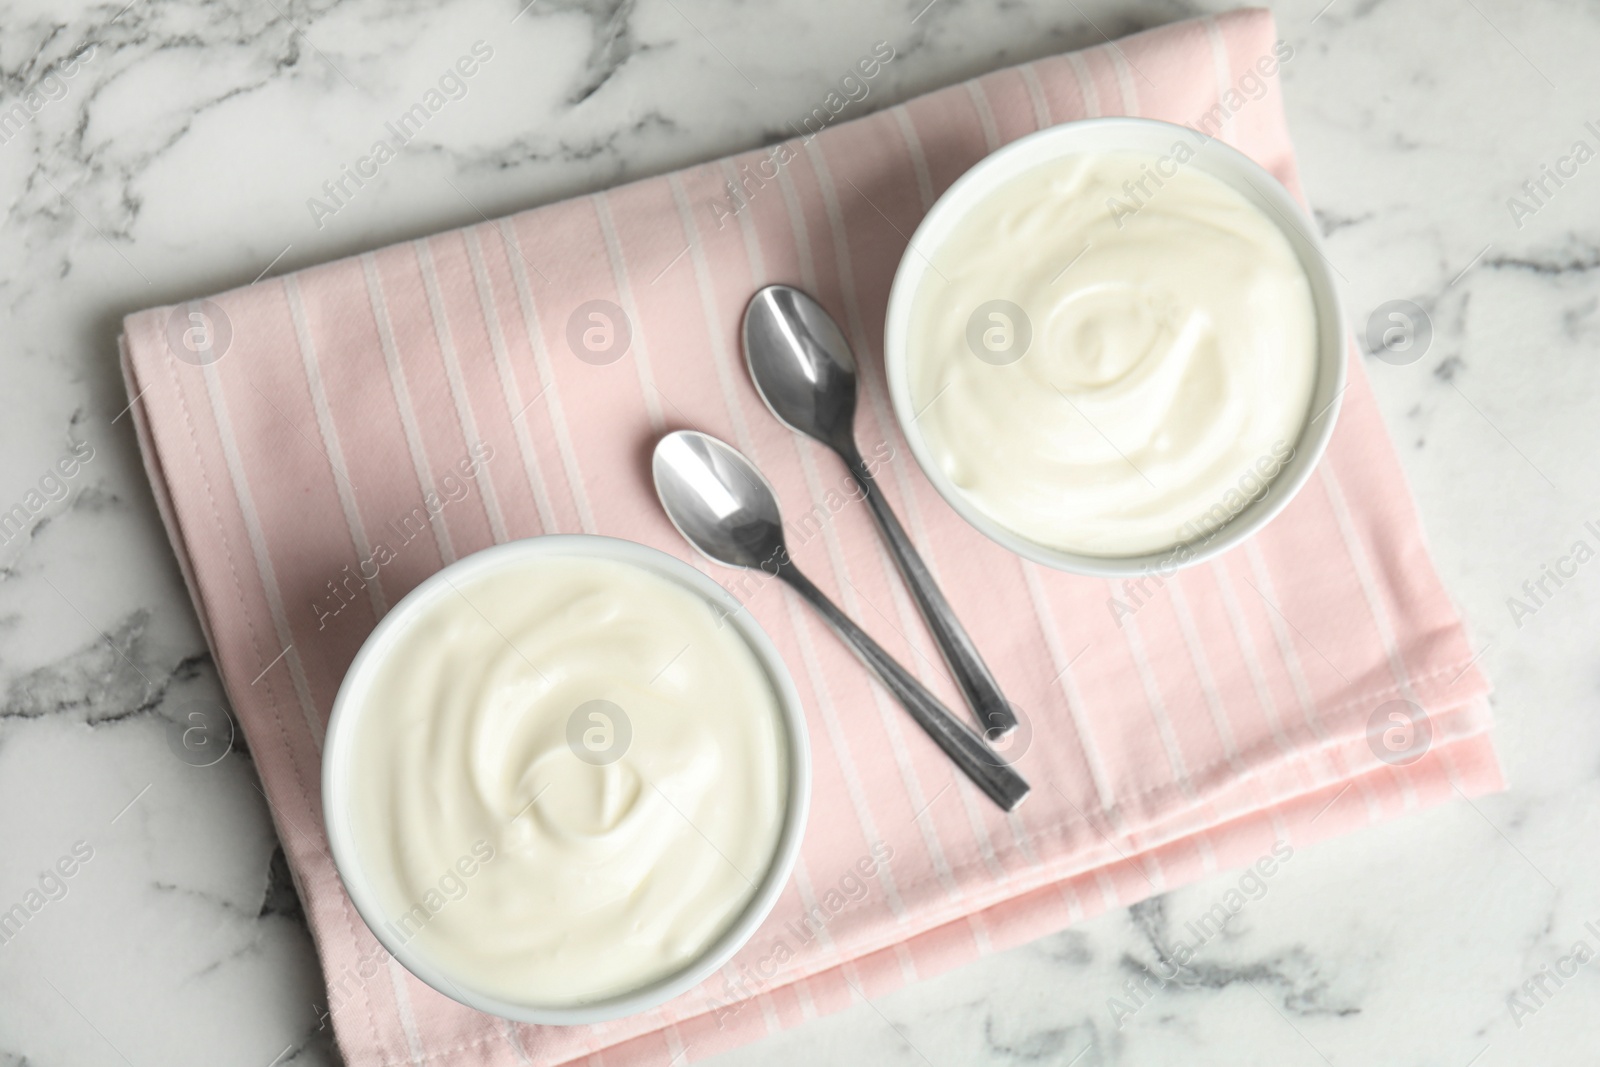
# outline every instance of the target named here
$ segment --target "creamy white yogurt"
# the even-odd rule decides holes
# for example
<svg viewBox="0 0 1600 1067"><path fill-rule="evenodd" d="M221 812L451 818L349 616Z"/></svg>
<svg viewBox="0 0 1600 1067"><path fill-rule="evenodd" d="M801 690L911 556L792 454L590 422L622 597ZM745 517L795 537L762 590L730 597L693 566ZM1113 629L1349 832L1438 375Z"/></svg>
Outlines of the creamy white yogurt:
<svg viewBox="0 0 1600 1067"><path fill-rule="evenodd" d="M509 565L435 600L397 636L361 703L348 769L351 829L357 856L393 936L473 992L520 1004L554 1007L578 1005L640 988L693 962L744 912L774 857L788 796L788 758L780 700L755 653L703 598L673 581L631 564L578 556L536 558Z"/></svg>
<svg viewBox="0 0 1600 1067"><path fill-rule="evenodd" d="M1317 360L1316 314L1306 272L1279 226L1235 189L1193 166L1134 151L1069 156L1022 173L983 199L936 248L922 250L932 263L915 292L906 348L908 385L918 429L939 468L979 511L1030 541L1059 550L1109 558L1154 552L1204 536L1258 495L1291 454L1307 415Z"/></svg>

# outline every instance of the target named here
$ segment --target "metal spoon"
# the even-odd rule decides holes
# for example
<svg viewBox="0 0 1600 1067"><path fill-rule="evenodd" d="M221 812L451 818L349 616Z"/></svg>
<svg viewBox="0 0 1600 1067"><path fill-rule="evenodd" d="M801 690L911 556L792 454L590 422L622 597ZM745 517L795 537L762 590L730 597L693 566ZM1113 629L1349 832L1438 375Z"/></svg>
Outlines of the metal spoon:
<svg viewBox="0 0 1600 1067"><path fill-rule="evenodd" d="M1031 789L1025 780L972 729L967 727L821 592L788 557L775 493L760 473L743 455L721 441L696 431L676 431L660 439L653 453L652 472L657 493L670 520L690 544L713 561L731 566L757 568L784 581L807 600L907 709L918 724L987 796L1005 811L1013 811Z"/></svg>
<svg viewBox="0 0 1600 1067"><path fill-rule="evenodd" d="M771 285L757 292L747 307L743 322L743 341L749 371L759 394L779 421L829 447L840 456L860 488L924 619L987 737L998 740L1016 727L1018 720L968 634L961 625L874 480L858 449L853 430L857 399L855 362L847 340L827 311L803 291L784 285Z"/></svg>

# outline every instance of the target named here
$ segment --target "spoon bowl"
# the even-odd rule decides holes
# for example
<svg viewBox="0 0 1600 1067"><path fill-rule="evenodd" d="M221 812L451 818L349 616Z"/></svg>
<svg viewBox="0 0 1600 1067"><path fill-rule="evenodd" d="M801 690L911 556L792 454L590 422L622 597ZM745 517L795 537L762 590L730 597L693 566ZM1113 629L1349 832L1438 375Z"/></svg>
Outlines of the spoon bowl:
<svg viewBox="0 0 1600 1067"><path fill-rule="evenodd" d="M759 394L775 416L792 429L832 446L853 445L853 425L857 402L856 365L850 346L832 317L811 296L790 286L772 285L761 290L750 300L743 322L743 339L748 367Z"/></svg>
<svg viewBox="0 0 1600 1067"><path fill-rule="evenodd" d="M658 496L670 521L690 545L716 563L775 572L776 562L787 554L775 491L758 470L734 449L717 439L695 431L679 431L663 437L652 454L652 476Z"/></svg>

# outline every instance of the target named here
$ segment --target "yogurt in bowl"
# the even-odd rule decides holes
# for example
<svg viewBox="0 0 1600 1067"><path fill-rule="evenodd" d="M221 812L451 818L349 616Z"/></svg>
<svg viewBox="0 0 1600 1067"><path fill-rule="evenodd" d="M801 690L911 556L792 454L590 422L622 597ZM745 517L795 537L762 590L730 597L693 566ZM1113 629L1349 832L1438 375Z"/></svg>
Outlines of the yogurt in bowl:
<svg viewBox="0 0 1600 1067"><path fill-rule="evenodd" d="M1330 435L1343 387L1345 342L1337 294L1313 227L1281 184L1241 154L1182 127L1140 119L1104 119L1062 125L1024 138L983 160L941 197L915 234L891 289L885 343L887 374L898 420L921 467L955 509L990 537L1021 555L1064 570L1109 576L1175 569L1231 547L1272 518L1306 478Z"/></svg>
<svg viewBox="0 0 1600 1067"><path fill-rule="evenodd" d="M419 978L463 1004L519 1021L561 1024L596 1022L642 1011L685 991L728 961L774 905L797 854L809 799L809 750L798 698L779 656L759 628L717 584L673 557L625 540L552 535L498 546L462 559L425 581L383 619L353 662L337 697L324 749L324 803L333 858L360 914L387 949Z"/></svg>

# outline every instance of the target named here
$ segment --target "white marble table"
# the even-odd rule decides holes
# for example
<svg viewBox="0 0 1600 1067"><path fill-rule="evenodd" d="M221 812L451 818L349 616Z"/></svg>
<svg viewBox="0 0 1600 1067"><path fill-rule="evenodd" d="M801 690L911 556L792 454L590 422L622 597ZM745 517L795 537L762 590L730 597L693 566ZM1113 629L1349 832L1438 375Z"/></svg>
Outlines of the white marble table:
<svg viewBox="0 0 1600 1067"><path fill-rule="evenodd" d="M974 74L1195 13L1193 3L921 1L885 6L830 0L765 5L666 0L470 0L408 6L373 0L221 4L158 0L71 5L0 0L0 98L5 109L37 87L37 113L0 147L0 442L0 511L33 500L26 526L0 546L0 910L23 898L59 860L73 875L47 884L54 898L0 948L0 1066L333 1064L316 959L244 746L213 767L190 766L174 755L171 720L219 687L140 469L113 355L122 314L773 140L880 38L898 51L859 111ZM1416 362L1369 365L1448 584L1498 687L1499 745L1514 788L1507 794L1433 811L1300 852L1205 960L1119 1030L1106 1001L1153 959L1152 936L1210 906L1226 875L724 1056L721 1064L1381 1064L1442 1066L1591 1063L1600 1041L1600 961L1550 980L1580 938L1600 953L1600 867L1594 843L1600 828L1600 564L1582 567L1528 616L1507 602L1599 524L1600 161L1561 164L1579 139L1600 150L1600 18L1591 4L1464 0L1312 0L1279 8L1280 30L1297 51L1282 76L1302 168L1358 329L1381 303L1406 298L1426 309L1433 336ZM311 212L306 201L477 39L495 50L462 99L336 213ZM1519 188L1548 166L1577 172L1534 202ZM70 80L40 78L92 41ZM77 447L72 478L46 477Z"/></svg>

